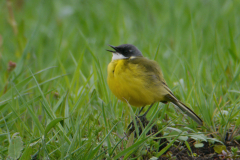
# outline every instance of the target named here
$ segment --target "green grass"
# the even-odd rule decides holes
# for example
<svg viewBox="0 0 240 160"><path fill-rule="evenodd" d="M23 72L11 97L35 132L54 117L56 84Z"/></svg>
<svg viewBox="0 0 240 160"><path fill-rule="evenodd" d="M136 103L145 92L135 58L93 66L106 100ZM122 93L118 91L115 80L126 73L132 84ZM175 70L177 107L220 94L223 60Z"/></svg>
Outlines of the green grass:
<svg viewBox="0 0 240 160"><path fill-rule="evenodd" d="M198 143L208 139L207 135L212 134L217 141L225 142L225 135L231 128L234 133L231 138L239 134L240 88L240 19L240 2L236 0L216 1L173 1L145 1L141 0L123 1L63 1L28 1L14 0L10 5L10 0L6 1L0 1L0 123L0 159L11 158L9 146L13 145L15 133L22 139L23 144L19 143L21 151L22 159L30 159L30 155L34 155L42 159L114 159L121 158L126 159L139 158L144 155L149 158L162 155L164 150L158 151L159 144L154 141L155 136L145 136L150 126L146 127L143 134L135 138L126 138L124 133L136 110L117 100L110 91L106 83L107 73L107 65L111 59L111 55L104 50L108 48L107 44L118 45L126 43L131 43L138 47L147 58L154 59L160 64L166 81L176 96L196 112L204 121L204 127L200 128L190 119L177 112L172 105L159 104L152 108L147 118L159 126L170 141L185 136L190 137L194 135ZM9 61L16 62L16 68L11 71L8 70ZM14 17L10 16L12 9Z"/></svg>

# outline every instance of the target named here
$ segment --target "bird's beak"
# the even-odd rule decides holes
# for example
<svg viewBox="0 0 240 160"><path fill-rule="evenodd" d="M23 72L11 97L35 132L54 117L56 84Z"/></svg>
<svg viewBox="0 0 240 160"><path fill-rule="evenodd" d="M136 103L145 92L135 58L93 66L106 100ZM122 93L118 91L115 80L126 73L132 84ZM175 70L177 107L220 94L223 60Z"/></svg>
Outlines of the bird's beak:
<svg viewBox="0 0 240 160"><path fill-rule="evenodd" d="M112 50L106 50L113 53L114 53L118 52L116 51L116 47L111 45L109 45L110 47L114 49L114 51Z"/></svg>

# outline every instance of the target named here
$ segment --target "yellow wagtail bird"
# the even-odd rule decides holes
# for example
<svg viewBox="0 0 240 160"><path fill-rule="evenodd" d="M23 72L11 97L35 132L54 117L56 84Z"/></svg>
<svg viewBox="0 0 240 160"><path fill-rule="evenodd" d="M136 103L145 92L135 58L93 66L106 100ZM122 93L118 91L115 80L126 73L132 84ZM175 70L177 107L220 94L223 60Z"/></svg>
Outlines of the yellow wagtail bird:
<svg viewBox="0 0 240 160"><path fill-rule="evenodd" d="M155 61L147 59L142 55L141 51L137 49L134 45L128 44L124 44L116 47L111 45L108 45L115 50L106 50L112 53L112 60L108 66L108 76L107 81L110 89L117 98L124 102L137 107L151 105L148 110L144 113L144 117L155 102L159 102L166 103L171 102L182 110L182 111L199 124L202 125L203 121L189 108L175 97L174 95L167 85L165 81L161 70L159 66ZM141 112L143 108L139 111Z"/></svg>

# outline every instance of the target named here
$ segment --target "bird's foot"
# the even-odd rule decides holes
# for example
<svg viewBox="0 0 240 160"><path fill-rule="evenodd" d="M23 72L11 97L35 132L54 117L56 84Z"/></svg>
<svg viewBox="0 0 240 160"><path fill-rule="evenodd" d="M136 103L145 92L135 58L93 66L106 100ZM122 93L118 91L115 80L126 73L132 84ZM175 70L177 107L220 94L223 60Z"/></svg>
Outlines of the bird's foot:
<svg viewBox="0 0 240 160"><path fill-rule="evenodd" d="M138 128L139 132L140 135L142 131L142 127L146 127L149 122L146 117L147 116L143 115L141 116L135 117L136 123L136 127ZM133 120L128 126L127 128L129 131L129 136L134 130L135 132L135 127L134 122Z"/></svg>

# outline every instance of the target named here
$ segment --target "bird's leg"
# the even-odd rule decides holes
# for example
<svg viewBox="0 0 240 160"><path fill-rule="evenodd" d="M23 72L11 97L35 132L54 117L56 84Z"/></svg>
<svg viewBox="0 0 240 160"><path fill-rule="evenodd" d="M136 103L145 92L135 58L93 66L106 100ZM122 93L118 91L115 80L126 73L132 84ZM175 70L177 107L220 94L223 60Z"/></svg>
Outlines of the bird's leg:
<svg viewBox="0 0 240 160"><path fill-rule="evenodd" d="M147 111L142 115L138 117L146 117L147 114L153 105L155 103L151 104ZM142 110L142 109L141 108L141 110Z"/></svg>
<svg viewBox="0 0 240 160"><path fill-rule="evenodd" d="M138 114L139 116L140 114L144 108L146 106L141 107L141 108Z"/></svg>
<svg viewBox="0 0 240 160"><path fill-rule="evenodd" d="M145 124L147 120L146 121L146 116L149 111L153 105L155 103L151 104L147 111L142 115L141 116L137 116L136 119L136 120L139 119L143 125L144 124ZM133 120L128 126L127 128L129 129L130 127L134 125ZM139 115L141 113L144 107L142 107L139 112Z"/></svg>
<svg viewBox="0 0 240 160"><path fill-rule="evenodd" d="M141 107L141 108L139 112L137 117L139 117L140 113L141 113L145 106ZM135 125L133 124L133 120L128 126L127 128L129 129L131 125ZM137 118L136 117L136 119L137 119Z"/></svg>

